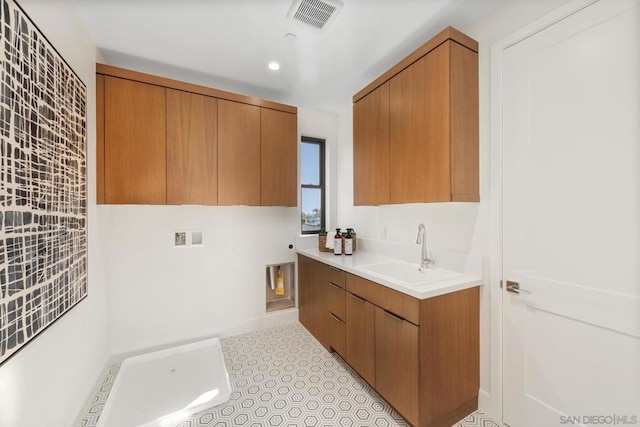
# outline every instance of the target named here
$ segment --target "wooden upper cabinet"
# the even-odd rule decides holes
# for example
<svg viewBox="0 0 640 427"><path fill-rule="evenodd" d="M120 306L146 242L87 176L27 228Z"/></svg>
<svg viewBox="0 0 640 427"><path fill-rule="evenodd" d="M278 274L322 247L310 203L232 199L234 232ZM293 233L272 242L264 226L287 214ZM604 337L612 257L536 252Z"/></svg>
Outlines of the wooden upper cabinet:
<svg viewBox="0 0 640 427"><path fill-rule="evenodd" d="M260 128L261 172L261 206L297 206L297 115L265 108L261 108Z"/></svg>
<svg viewBox="0 0 640 427"><path fill-rule="evenodd" d="M456 43L450 42L450 71L451 79L450 106L451 128L450 132L451 144L451 169L452 201L469 202L479 202L479 113L478 62L477 53L470 50Z"/></svg>
<svg viewBox="0 0 640 427"><path fill-rule="evenodd" d="M261 174L260 135L260 107L226 100L218 100L218 205L248 205L259 206L261 202L260 185Z"/></svg>
<svg viewBox="0 0 640 427"><path fill-rule="evenodd" d="M96 64L96 87L97 203L117 204L236 205L297 206L297 108L261 99L101 64Z"/></svg>
<svg viewBox="0 0 640 427"><path fill-rule="evenodd" d="M478 112L478 69L477 42L456 30L449 27L436 36L354 96L354 204L374 204L425 202L479 201ZM386 164L381 156L372 154L377 143L383 145L384 126L388 127L388 154ZM388 91L388 106L382 102ZM388 179L388 193L385 188Z"/></svg>
<svg viewBox="0 0 640 427"><path fill-rule="evenodd" d="M104 162L104 118L104 81L105 77L102 75L96 75L96 132L96 156L97 192L97 204L105 204L105 188L104 175L105 177Z"/></svg>
<svg viewBox="0 0 640 427"><path fill-rule="evenodd" d="M167 204L176 204L217 205L217 99L210 97L167 88L166 103L167 163Z"/></svg>
<svg viewBox="0 0 640 427"><path fill-rule="evenodd" d="M376 205L389 203L389 83L387 82L370 93L353 106L354 122L353 158L354 182L354 205Z"/></svg>
<svg viewBox="0 0 640 427"><path fill-rule="evenodd" d="M110 204L166 204L166 160L165 125L165 89L157 86L109 76L104 77L104 202Z"/></svg>
<svg viewBox="0 0 640 427"><path fill-rule="evenodd" d="M448 44L444 44L428 54L390 80L390 203L431 202L443 202L451 200L450 135L449 130L450 117Z"/></svg>

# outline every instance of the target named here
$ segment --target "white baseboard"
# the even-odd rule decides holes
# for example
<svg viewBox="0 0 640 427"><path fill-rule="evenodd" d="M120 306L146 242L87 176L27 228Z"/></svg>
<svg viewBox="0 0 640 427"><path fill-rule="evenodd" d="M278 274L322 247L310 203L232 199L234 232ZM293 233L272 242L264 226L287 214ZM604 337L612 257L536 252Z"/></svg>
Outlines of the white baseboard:
<svg viewBox="0 0 640 427"><path fill-rule="evenodd" d="M483 413L499 424L500 424L502 419L501 414L497 414L493 413L493 408L494 406L492 400L492 396L484 390L480 388L478 396L478 411Z"/></svg>

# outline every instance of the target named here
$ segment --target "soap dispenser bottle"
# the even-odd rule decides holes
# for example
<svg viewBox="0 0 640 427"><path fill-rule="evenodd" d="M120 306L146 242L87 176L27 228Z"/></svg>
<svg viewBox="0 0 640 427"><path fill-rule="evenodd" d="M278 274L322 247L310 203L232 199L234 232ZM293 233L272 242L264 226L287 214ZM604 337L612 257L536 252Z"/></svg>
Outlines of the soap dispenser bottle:
<svg viewBox="0 0 640 427"><path fill-rule="evenodd" d="M344 254L347 255L352 255L353 253L353 239L352 230L351 228L347 228L347 232L345 238Z"/></svg>
<svg viewBox="0 0 640 427"><path fill-rule="evenodd" d="M336 228L336 233L334 237L334 255L341 255L342 253L342 236L340 232L340 228Z"/></svg>

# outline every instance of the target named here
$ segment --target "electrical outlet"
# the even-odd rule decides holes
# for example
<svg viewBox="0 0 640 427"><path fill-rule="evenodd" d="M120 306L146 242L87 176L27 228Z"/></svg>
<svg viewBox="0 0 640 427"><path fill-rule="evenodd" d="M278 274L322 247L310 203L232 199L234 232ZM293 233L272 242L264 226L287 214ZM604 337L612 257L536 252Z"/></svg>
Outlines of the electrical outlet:
<svg viewBox="0 0 640 427"><path fill-rule="evenodd" d="M191 234L191 246L202 246L203 244L203 232L201 231L192 231Z"/></svg>
<svg viewBox="0 0 640 427"><path fill-rule="evenodd" d="M174 235L174 246L177 247L186 247L187 243L187 233L185 232L175 232Z"/></svg>
<svg viewBox="0 0 640 427"><path fill-rule="evenodd" d="M264 249L262 244L258 244L256 247L256 253L260 254L264 252L263 251Z"/></svg>

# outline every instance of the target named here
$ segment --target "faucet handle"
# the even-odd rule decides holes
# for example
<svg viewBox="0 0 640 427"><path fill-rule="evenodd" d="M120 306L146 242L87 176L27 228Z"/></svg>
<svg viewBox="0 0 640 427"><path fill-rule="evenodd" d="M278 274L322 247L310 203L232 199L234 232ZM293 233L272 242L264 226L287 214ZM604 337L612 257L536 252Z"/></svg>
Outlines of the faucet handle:
<svg viewBox="0 0 640 427"><path fill-rule="evenodd" d="M423 269L427 269L429 265L431 265L435 264L435 261L429 258L425 258L421 260L421 263L420 268Z"/></svg>

